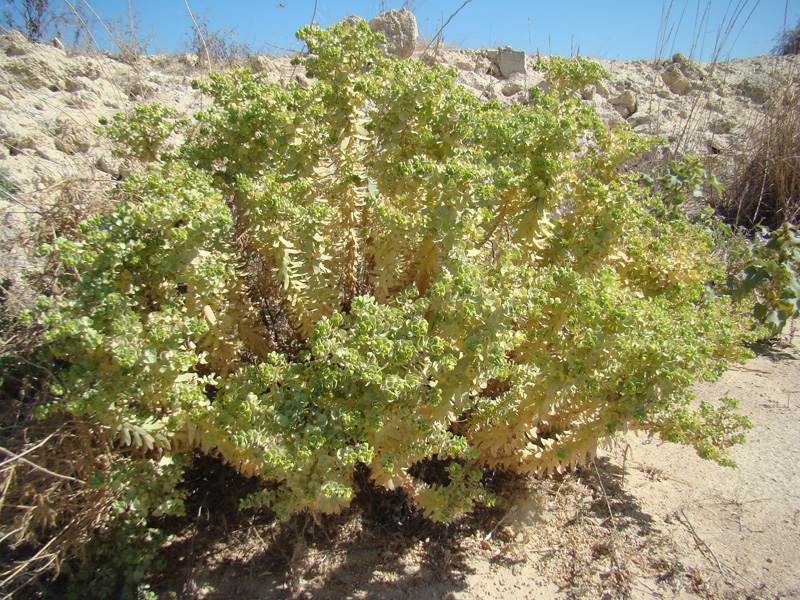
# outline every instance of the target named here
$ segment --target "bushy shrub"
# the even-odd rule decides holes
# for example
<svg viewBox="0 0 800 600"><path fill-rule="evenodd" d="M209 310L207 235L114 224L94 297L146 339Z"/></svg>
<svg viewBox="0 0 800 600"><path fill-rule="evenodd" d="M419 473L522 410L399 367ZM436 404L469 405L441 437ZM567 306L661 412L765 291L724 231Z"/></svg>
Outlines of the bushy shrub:
<svg viewBox="0 0 800 600"><path fill-rule="evenodd" d="M160 547L165 541L166 536L158 529L148 528L142 518L130 512L113 521L102 531L95 532L86 549L88 559L74 576L67 594L68 600L156 600L157 596L145 581L146 577L164 568L164 560L159 554Z"/></svg>
<svg viewBox="0 0 800 600"><path fill-rule="evenodd" d="M15 28L24 32L29 40L37 42L43 39L54 18L54 11L50 4L49 0L10 0L4 5L3 22L11 28Z"/></svg>
<svg viewBox="0 0 800 600"><path fill-rule="evenodd" d="M262 477L265 486L244 503L271 507L283 518L303 510L337 512L352 500L356 466L367 465L377 485L403 488L429 516L447 520L490 498L480 485L483 466L542 475L589 459L601 441L632 428L694 445L702 455L722 462L748 422L729 410L691 409L690 383L697 378L712 379L741 356L749 326L725 297L709 293L708 283L724 280L723 266L712 254L713 229L689 220L675 205L698 188L699 169L676 167L661 183L645 186L618 168L647 145L627 131L611 132L575 94L597 73L579 58L549 70L551 93L535 91L526 106L501 107L455 85L452 71L384 58L367 26L301 29L311 55L304 61L312 86L271 84L240 69L200 86L215 104L197 116L198 132L179 149L150 162L147 173L125 181L125 199L113 214L88 218L75 238L61 238L43 250L61 261L60 297L40 297L37 314L56 372L49 411L64 411L95 420L98 435L114 439L129 468L99 482L130 481L130 509L180 513L182 497L175 486L187 457L197 450L220 456L243 474ZM152 125L133 114L130 131L154 130L136 139L154 139L171 128L167 112ZM446 468L437 479L427 476L430 460Z"/></svg>
<svg viewBox="0 0 800 600"><path fill-rule="evenodd" d="M800 238L795 227L785 222L779 229L771 231L764 229L741 252L744 256L744 267L736 277L730 278L728 284L732 296L737 302L749 297L753 304L753 317L766 328L766 337L775 336L783 330L791 319L800 316Z"/></svg>
<svg viewBox="0 0 800 600"><path fill-rule="evenodd" d="M229 67L237 63L241 64L260 52L249 44L238 41L236 29L225 28L214 30L210 28L207 14L194 15L190 14L192 21L192 25L187 34L189 38L187 45L189 51L197 56L199 62L207 69Z"/></svg>
<svg viewBox="0 0 800 600"><path fill-rule="evenodd" d="M186 124L186 120L177 118L177 112L173 109L159 105L134 105L132 115L115 114L110 121L103 116L100 120L101 126L105 126L105 134L111 139L117 142L120 147L115 150L115 154L130 158L135 158L143 163L147 163L156 160L166 140L174 133L179 133Z"/></svg>
<svg viewBox="0 0 800 600"><path fill-rule="evenodd" d="M799 20L797 26L793 29L786 32L779 36L778 44L773 49L773 54L781 56L793 55L800 54L800 22Z"/></svg>

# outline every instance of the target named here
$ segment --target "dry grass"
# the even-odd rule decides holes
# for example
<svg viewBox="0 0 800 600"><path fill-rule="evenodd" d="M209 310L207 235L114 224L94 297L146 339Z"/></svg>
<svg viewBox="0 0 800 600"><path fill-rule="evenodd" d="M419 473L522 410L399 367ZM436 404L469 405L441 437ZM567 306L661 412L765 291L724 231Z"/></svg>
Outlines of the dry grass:
<svg viewBox="0 0 800 600"><path fill-rule="evenodd" d="M717 210L733 225L750 229L760 226L776 229L786 222L798 224L800 215L800 91L792 84L774 90L763 116L754 128L750 147L745 155L752 158L740 164L735 173L729 190L716 206Z"/></svg>
<svg viewBox="0 0 800 600"><path fill-rule="evenodd" d="M9 279L2 283L0 318L0 597L18 597L39 586L47 579L58 575L65 561L80 559L94 530L107 520L114 497L105 489L99 489L87 484L89 478L107 466L110 449L93 434L90 425L79 420L55 419L40 420L35 417L36 408L46 401L42 394L43 382L54 377L49 367L38 363L37 353L41 347L40 329L19 322L19 311L32 305L32 299L40 293L57 294L56 276L62 268L34 255L38 246L75 229L86 215L104 211L114 202L114 195L107 192L115 183L109 180L72 178L37 192L6 191L7 204L0 216L21 218L25 225L3 239L0 249L7 257L6 266L15 276L13 285Z"/></svg>
<svg viewBox="0 0 800 600"><path fill-rule="evenodd" d="M787 221L797 224L800 215L800 94L797 89L797 77L790 77L771 90L771 97L761 111L753 111L754 122L750 127L749 146L736 150L735 155L722 154L714 147L704 159L706 167L726 187L720 195L708 185L705 193L716 210L730 225L751 229L761 226L775 229ZM679 28L694 23L693 42L689 50L690 56L711 47L711 61L703 67L708 78L720 73L717 69L718 61L725 59L728 44L739 37L757 4L744 0L729 1L724 18L715 32L709 28L710 1L698 0L693 4L689 2L679 5L672 1L665 3L655 52L660 56L673 51ZM689 153L706 154L703 132L708 131L710 117L708 111L700 110L713 100L713 90L694 92L683 129L668 136L669 148L661 156L649 157L636 166L643 170L662 168L666 162ZM651 113L660 114L661 98L650 95ZM773 73L773 81L782 81L777 73Z"/></svg>
<svg viewBox="0 0 800 600"><path fill-rule="evenodd" d="M114 497L106 490L89 485L86 480L92 474L103 468L105 456L110 449L93 444L87 425L78 421L40 422L32 418L31 407L36 401L30 398L12 398L3 389L3 434L0 440L3 461L0 465L0 532L3 545L0 554L0 593L4 598L17 597L33 586L41 586L47 579L58 575L64 561L81 558L93 531L107 520ZM31 389L30 382L21 389Z"/></svg>

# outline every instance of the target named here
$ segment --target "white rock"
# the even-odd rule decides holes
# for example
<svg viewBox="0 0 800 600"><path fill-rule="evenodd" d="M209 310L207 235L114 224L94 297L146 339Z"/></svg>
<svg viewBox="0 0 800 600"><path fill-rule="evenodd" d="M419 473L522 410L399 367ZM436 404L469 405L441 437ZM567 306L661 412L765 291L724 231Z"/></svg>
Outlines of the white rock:
<svg viewBox="0 0 800 600"><path fill-rule="evenodd" d="M692 83L687 79L676 65L670 65L662 74L662 80L672 93L680 95L687 95L692 89Z"/></svg>
<svg viewBox="0 0 800 600"><path fill-rule="evenodd" d="M66 80L75 77L85 77L94 81L100 76L100 72L95 61L82 57L69 58L64 52L43 44L28 44L24 47L25 53L12 55L0 67L4 71L13 76L15 86L21 90L28 88L32 89L47 88L53 91L64 89ZM15 47L4 40L7 47L11 48Z"/></svg>
<svg viewBox="0 0 800 600"><path fill-rule="evenodd" d="M57 158L56 151L52 149L45 146L40 146L36 148L36 155L44 159L55 163L58 159ZM59 143L56 139L56 145Z"/></svg>
<svg viewBox="0 0 800 600"><path fill-rule="evenodd" d="M628 123L634 128L636 128L645 125L649 125L652 121L652 116L644 114L639 115L635 116L628 119Z"/></svg>
<svg viewBox="0 0 800 600"><path fill-rule="evenodd" d="M366 23L366 20L359 16L355 15L348 15L336 22L335 25L339 25L352 26L356 25L360 23Z"/></svg>
<svg viewBox="0 0 800 600"><path fill-rule="evenodd" d="M411 57L416 47L418 36L417 22L412 12L404 8L399 10L393 9L374 17L369 23L370 30L374 33L379 32L383 33L387 40L385 49L390 54L396 55L400 59L406 59Z"/></svg>
<svg viewBox="0 0 800 600"><path fill-rule="evenodd" d="M622 117L626 119L636 112L638 107L637 104L637 100L634 94L629 90L610 100L612 105Z"/></svg>
<svg viewBox="0 0 800 600"><path fill-rule="evenodd" d="M491 61L490 61L484 56L477 56L474 61L474 66L473 70L477 73L482 74L487 74L490 70Z"/></svg>
<svg viewBox="0 0 800 600"><path fill-rule="evenodd" d="M85 90L67 94L64 95L64 103L71 107L81 109L88 109L93 108L100 103L100 99L98 95L90 91Z"/></svg>
<svg viewBox="0 0 800 600"><path fill-rule="evenodd" d="M759 82L746 79L738 85L738 91L744 96L759 104L766 103L770 96L770 92L766 85L762 84Z"/></svg>
<svg viewBox="0 0 800 600"><path fill-rule="evenodd" d="M4 52L6 56L20 56L26 54L32 50L33 46L22 33L11 29L6 35L0 36L0 51Z"/></svg>
<svg viewBox="0 0 800 600"><path fill-rule="evenodd" d="M595 89L598 94L604 98L608 98L610 94L609 90L605 82L599 81L594 84Z"/></svg>
<svg viewBox="0 0 800 600"><path fill-rule="evenodd" d="M712 120L709 124L709 131L715 134L727 134L731 132L737 123L733 119L725 118L719 118Z"/></svg>
<svg viewBox="0 0 800 600"><path fill-rule="evenodd" d="M85 128L78 125L73 120L63 119L58 119L54 132L54 142L57 149L68 154L84 153L88 151L92 144L92 133Z"/></svg>
<svg viewBox="0 0 800 600"><path fill-rule="evenodd" d="M193 68L197 66L199 59L197 55L193 53L188 52L184 52L179 59L180 63L188 67Z"/></svg>
<svg viewBox="0 0 800 600"><path fill-rule="evenodd" d="M105 153L100 156L95 163L97 168L101 171L115 178L120 178L120 169L121 161L109 154Z"/></svg>
<svg viewBox="0 0 800 600"><path fill-rule="evenodd" d="M146 100L154 96L157 90L157 86L150 82L142 80L131 81L124 87L124 91L130 99L135 99Z"/></svg>
<svg viewBox="0 0 800 600"><path fill-rule="evenodd" d="M728 150L728 144L723 140L718 137L714 137L706 140L706 146L708 153L716 155L721 154L725 154Z"/></svg>
<svg viewBox="0 0 800 600"><path fill-rule="evenodd" d="M0 114L0 144L4 145L8 151L10 155L22 154L27 150L36 150L39 145L47 145L44 135L40 132L35 121L23 115L4 112Z"/></svg>
<svg viewBox="0 0 800 600"><path fill-rule="evenodd" d="M248 65L253 73L257 73L268 72L274 69L272 62L268 57L261 55L256 55L251 57L248 61Z"/></svg>
<svg viewBox="0 0 800 600"><path fill-rule="evenodd" d="M498 49L498 64L501 75L505 78L509 78L516 73L526 74L525 60L526 56L524 51L517 50L506 46Z"/></svg>
<svg viewBox="0 0 800 600"><path fill-rule="evenodd" d="M502 86L502 93L508 97L513 95L525 89L526 80L524 75L520 73L514 73Z"/></svg>

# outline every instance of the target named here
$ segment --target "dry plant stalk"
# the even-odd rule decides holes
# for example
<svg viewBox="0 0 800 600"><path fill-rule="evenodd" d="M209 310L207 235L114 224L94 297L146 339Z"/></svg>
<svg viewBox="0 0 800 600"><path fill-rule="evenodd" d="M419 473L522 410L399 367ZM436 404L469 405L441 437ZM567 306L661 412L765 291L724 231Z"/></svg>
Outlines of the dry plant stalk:
<svg viewBox="0 0 800 600"><path fill-rule="evenodd" d="M719 208L734 225L750 228L762 225L775 229L787 221L797 224L800 216L800 119L800 94L791 84L774 91L763 118L756 126L752 138L753 149L747 154L753 157L736 172L731 190Z"/></svg>
<svg viewBox="0 0 800 600"><path fill-rule="evenodd" d="M35 276L16 271L13 284L3 286L4 314L12 318L0 321L0 351L4 358L14 357L20 366L19 370L5 369L0 392L0 539L9 549L0 560L0 597L11 597L42 577L57 576L65 559L80 558L93 532L107 520L114 497L107 491L86 484L88 476L104 469L110 448L97 434L97 428L78 420L37 420L33 414L40 401L41 378L54 378L49 369L35 363L35 350L41 343L38 328L23 326L14 318L21 309L30 306L30 296L45 290L52 294L58 294L55 282L59 267L36 258L33 253L39 245L52 241L62 232L73 231L85 216L107 210L114 204L113 181L77 177L64 180L42 191L13 194L5 211L24 211L27 225L3 241L0 251L22 255L22 261L37 266Z"/></svg>
<svg viewBox="0 0 800 600"><path fill-rule="evenodd" d="M96 444L89 425L76 421L59 423L35 421L30 414L31 402L26 407L7 401L8 408L2 416L2 422L17 421L22 413L22 424L4 427L3 445L13 446L14 450L4 451L5 459L0 465L0 538L12 549L0 562L0 590L11 596L40 578L58 576L63 561L74 558L81 559L92 533L107 520L114 497L106 490L87 485L83 482L91 473L101 469L106 455L111 450L104 444ZM22 445L23 439L36 440Z"/></svg>

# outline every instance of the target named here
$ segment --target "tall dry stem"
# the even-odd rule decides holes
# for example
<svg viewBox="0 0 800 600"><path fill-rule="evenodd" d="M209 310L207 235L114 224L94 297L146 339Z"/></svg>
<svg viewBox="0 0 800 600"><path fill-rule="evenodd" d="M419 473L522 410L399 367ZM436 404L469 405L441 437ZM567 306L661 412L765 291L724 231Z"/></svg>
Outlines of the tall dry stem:
<svg viewBox="0 0 800 600"><path fill-rule="evenodd" d="M746 154L753 157L742 164L736 173L729 192L720 202L718 209L734 226L750 228L764 226L774 229L788 221L797 224L800 220L800 94L792 83L774 91L763 116L754 129L752 139L752 146Z"/></svg>

